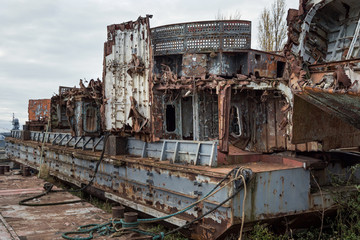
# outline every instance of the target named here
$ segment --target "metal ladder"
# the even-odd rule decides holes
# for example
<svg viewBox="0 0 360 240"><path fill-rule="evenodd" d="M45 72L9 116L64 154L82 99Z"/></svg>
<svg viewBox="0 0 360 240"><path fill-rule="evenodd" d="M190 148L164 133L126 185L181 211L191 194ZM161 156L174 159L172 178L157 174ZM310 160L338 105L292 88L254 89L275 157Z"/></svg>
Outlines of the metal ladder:
<svg viewBox="0 0 360 240"><path fill-rule="evenodd" d="M355 30L354 36L351 43L349 50L346 57L346 60L350 59L352 57L356 42L357 42L359 36L360 30L360 17L357 25L357 26Z"/></svg>
<svg viewBox="0 0 360 240"><path fill-rule="evenodd" d="M345 25L342 25L339 31L339 34L336 41L335 45L333 49L332 55L330 61L333 61L335 57L338 50L338 47L341 41L342 41L341 39L344 33Z"/></svg>

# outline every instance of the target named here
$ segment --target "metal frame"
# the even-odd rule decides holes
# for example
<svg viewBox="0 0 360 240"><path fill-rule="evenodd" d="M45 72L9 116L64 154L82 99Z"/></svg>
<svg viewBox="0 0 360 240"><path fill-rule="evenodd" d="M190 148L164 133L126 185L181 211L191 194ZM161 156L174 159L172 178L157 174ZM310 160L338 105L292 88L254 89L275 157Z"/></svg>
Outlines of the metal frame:
<svg viewBox="0 0 360 240"><path fill-rule="evenodd" d="M101 151L103 147L103 142L104 138L103 136L97 137L82 136L76 137L72 136L71 133L48 132L30 131L30 140L34 141L39 142L51 143L53 145L71 147L75 149L81 149L85 150L90 149L93 151ZM23 132L22 130L11 130L11 136L17 139L21 139Z"/></svg>
<svg viewBox="0 0 360 240"><path fill-rule="evenodd" d="M133 138L128 138L127 143L127 152L131 155L145 158L146 157L159 159L161 161L171 161L172 163L211 166L217 166L217 141L200 141L172 140L161 140L157 142L149 143ZM30 131L30 140L40 142L50 143L53 145L71 147L75 149L84 149L82 150L92 149L92 151L101 151L103 148L104 140L104 136L94 137L81 136L77 137L73 136L69 133L61 133ZM13 138L20 139L23 131L19 130L13 130L11 133Z"/></svg>
<svg viewBox="0 0 360 240"><path fill-rule="evenodd" d="M172 163L176 164L195 165L210 166L214 167L217 166L217 141L197 141L175 140L161 140L157 142L151 143L147 143L137 139L133 138L128 138L127 145L128 154L136 156L147 157L158 159L161 161L169 161Z"/></svg>

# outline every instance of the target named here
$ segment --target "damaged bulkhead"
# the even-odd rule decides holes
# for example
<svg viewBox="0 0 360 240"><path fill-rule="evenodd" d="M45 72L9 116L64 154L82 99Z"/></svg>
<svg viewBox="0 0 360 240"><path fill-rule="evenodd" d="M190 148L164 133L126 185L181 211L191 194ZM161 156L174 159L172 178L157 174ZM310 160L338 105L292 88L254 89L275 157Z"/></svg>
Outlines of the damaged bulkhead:
<svg viewBox="0 0 360 240"><path fill-rule="evenodd" d="M285 58L280 55L250 49L251 35L251 21L217 21L177 24L154 28L149 32L149 16L132 22L108 26L108 40L105 44L104 53L104 79L105 127L109 131L132 135L146 141L153 141L164 139L202 141L220 140L219 150L227 154L230 144L245 150L261 152L271 152L279 150L296 149L290 142L288 130L288 114L292 99L287 83L282 77L285 67ZM222 93L230 87L225 97ZM306 151L307 146L301 148Z"/></svg>
<svg viewBox="0 0 360 240"><path fill-rule="evenodd" d="M154 57L153 96L153 115L157 120L158 124L153 133L159 138L200 141L218 140L219 162L226 163L228 156L233 154L232 150L240 149L249 151L267 153L276 151L291 150L309 151L318 149L318 143L310 141L297 145L291 143L291 123L293 100L293 95L288 85L288 79L283 77L287 60L281 55L259 51L251 49L251 21L232 21L214 21L189 23L169 25L152 29L152 36Z"/></svg>
<svg viewBox="0 0 360 240"><path fill-rule="evenodd" d="M292 134L300 128L294 127L293 111L294 105L294 74L304 74L304 70L294 67L300 60L291 52L286 52L286 57L276 54L252 50L250 45L251 37L251 23L247 21L216 21L176 24L153 28L150 33L149 16L134 21L108 26L108 40L105 44L104 53L104 125L106 130L125 136L134 136L145 141L157 141L161 139L200 141L219 141L218 149L222 160L226 161L227 155L232 153L229 149L236 149L264 153L288 150L313 151L329 147L328 143L316 138L305 138L297 141L297 135Z"/></svg>
<svg viewBox="0 0 360 240"><path fill-rule="evenodd" d="M151 104L152 86L150 81L152 74L152 57L149 20L150 16L143 18L139 17L137 21L132 21L121 24L116 24L108 26L108 39L104 46L104 63L103 67L104 91L104 130L108 131L125 133L137 136L146 141L153 139L150 131L151 119Z"/></svg>
<svg viewBox="0 0 360 240"><path fill-rule="evenodd" d="M89 82L87 88L84 84L83 80L80 80L80 88L72 87L59 87L59 93L51 98L51 119L48 130L55 132L69 132L74 136L100 136L103 131L100 111L101 112L103 109L102 81L98 79L97 80L91 79Z"/></svg>
<svg viewBox="0 0 360 240"><path fill-rule="evenodd" d="M360 14L360 2L353 0L336 1L332 0L302 0L299 10L290 9L288 16L288 42L285 47L285 54L288 62L287 68L290 80L290 87L294 93L293 126L292 143L303 143L309 141L321 142L323 150L348 147L358 147L360 142L360 82L359 68L360 64L359 50Z"/></svg>

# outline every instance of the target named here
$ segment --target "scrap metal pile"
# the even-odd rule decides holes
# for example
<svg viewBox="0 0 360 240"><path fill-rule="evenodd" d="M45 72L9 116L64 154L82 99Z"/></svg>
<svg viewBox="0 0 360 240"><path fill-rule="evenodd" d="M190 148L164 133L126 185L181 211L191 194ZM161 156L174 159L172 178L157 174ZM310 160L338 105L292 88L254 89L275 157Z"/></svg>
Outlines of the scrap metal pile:
<svg viewBox="0 0 360 240"><path fill-rule="evenodd" d="M80 78L79 88L73 87L59 87L59 94L57 94L50 99L34 100L29 100L29 121L26 122L27 130L36 131L43 131L70 132L74 136L99 136L102 132L101 112L104 115L102 87L102 83L100 79L95 80L91 79L86 87ZM33 127L36 122L37 124L37 128ZM48 129L46 129L45 125L48 125Z"/></svg>

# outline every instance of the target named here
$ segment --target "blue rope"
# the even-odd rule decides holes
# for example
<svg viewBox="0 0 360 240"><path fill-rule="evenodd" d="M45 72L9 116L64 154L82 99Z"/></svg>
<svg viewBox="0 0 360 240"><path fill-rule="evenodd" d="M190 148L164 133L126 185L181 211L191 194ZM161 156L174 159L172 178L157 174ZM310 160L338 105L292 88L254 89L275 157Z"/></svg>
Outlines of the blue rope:
<svg viewBox="0 0 360 240"><path fill-rule="evenodd" d="M138 227L139 223L137 220L137 222L133 222L129 223L122 220L124 219L121 219L120 222L121 223L123 228L134 228Z"/></svg>
<svg viewBox="0 0 360 240"><path fill-rule="evenodd" d="M132 231L145 235L153 236L152 240L153 238L153 240L162 239L160 240L164 239L165 235L164 232L161 232L158 234L153 233L144 231L137 229L133 229L130 231Z"/></svg>
<svg viewBox="0 0 360 240"><path fill-rule="evenodd" d="M153 237L153 240L162 239L160 240L164 239L165 235L164 232L160 232L160 234Z"/></svg>
<svg viewBox="0 0 360 240"><path fill-rule="evenodd" d="M91 224L80 226L77 231L66 232L62 234L62 236L64 239L73 240L89 240L93 238L93 233L96 232L100 234L102 236L107 235L111 233L114 233L115 231L116 230L109 226L111 226L112 222L111 221L103 224ZM76 235L85 234L89 234L89 236L85 237L71 237L67 235Z"/></svg>

